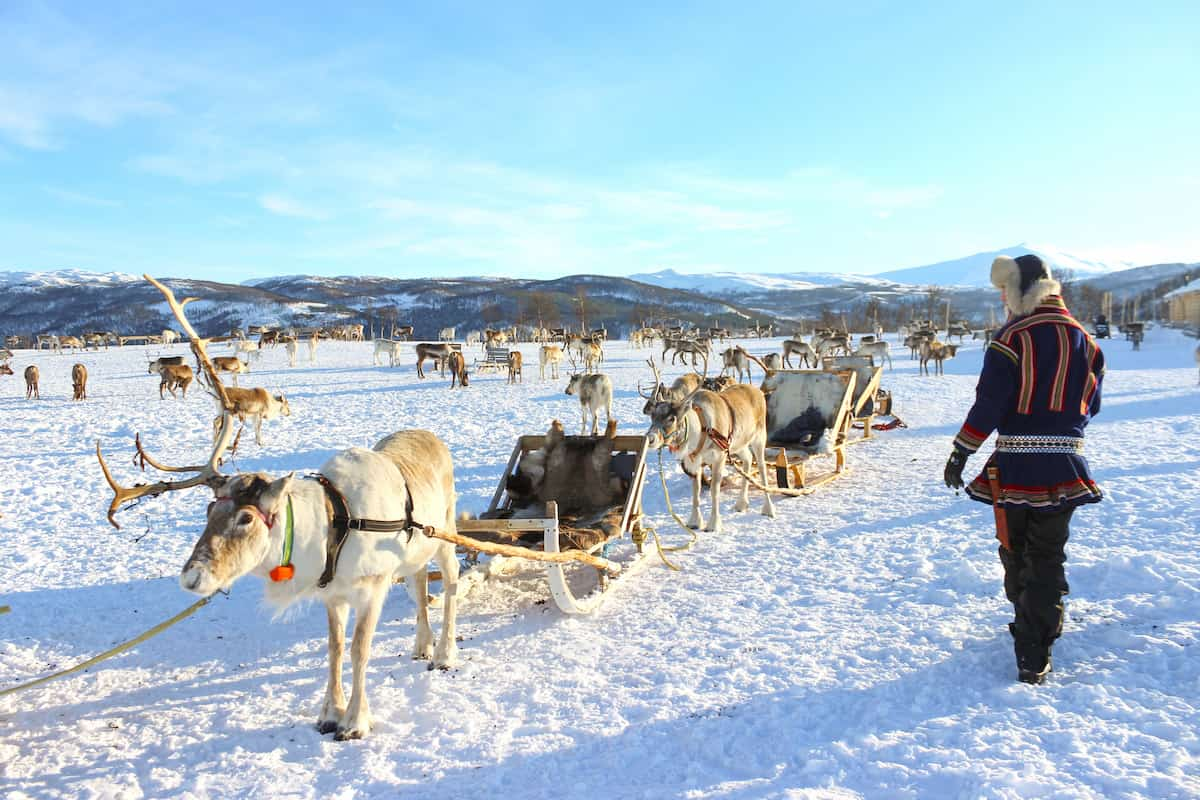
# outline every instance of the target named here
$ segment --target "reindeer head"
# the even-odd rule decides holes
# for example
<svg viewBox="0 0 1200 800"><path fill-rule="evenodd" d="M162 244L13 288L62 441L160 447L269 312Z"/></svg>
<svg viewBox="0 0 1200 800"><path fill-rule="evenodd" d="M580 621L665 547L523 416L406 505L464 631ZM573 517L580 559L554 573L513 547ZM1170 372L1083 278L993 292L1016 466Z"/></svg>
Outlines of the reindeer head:
<svg viewBox="0 0 1200 800"><path fill-rule="evenodd" d="M569 378L569 382L565 389L565 394L570 395L576 395L580 390L581 382L584 376L582 373L572 373Z"/></svg>
<svg viewBox="0 0 1200 800"><path fill-rule="evenodd" d="M216 498L208 505L205 529L180 573L180 586L187 591L202 595L228 589L236 579L250 572L258 565L267 560L272 549L271 530L280 514L284 512L287 495L294 479L292 475L276 481L261 473L217 476L209 482Z"/></svg>
<svg viewBox="0 0 1200 800"><path fill-rule="evenodd" d="M688 435L686 418L690 411L695 391L679 402L667 399L661 399L648 411L651 421L646 433L648 445L651 449L657 449L665 445L674 450L682 446Z"/></svg>
<svg viewBox="0 0 1200 800"><path fill-rule="evenodd" d="M290 417L290 406L284 394L280 394L273 397L275 401L278 404L280 416Z"/></svg>

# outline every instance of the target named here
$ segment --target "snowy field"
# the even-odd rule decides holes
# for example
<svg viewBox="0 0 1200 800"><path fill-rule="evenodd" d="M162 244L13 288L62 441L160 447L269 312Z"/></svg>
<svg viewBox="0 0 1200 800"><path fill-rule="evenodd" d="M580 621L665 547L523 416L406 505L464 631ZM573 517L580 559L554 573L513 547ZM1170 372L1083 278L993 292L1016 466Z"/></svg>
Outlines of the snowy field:
<svg viewBox="0 0 1200 800"><path fill-rule="evenodd" d="M849 473L810 496L780 501L778 519L733 512L734 492L726 491L723 534L703 534L676 574L655 563L616 586L596 615L568 618L556 609L536 568L476 588L460 606L461 668L433 674L407 657L414 631L412 603L400 588L391 593L375 641L369 684L377 729L364 742L336 743L313 729L326 675L326 621L318 606L273 623L260 601L262 586L249 577L186 621L133 651L82 674L0 700L0 797L506 798L1106 798L1200 797L1200 395L1191 340L1156 328L1137 353L1124 341L1102 342L1109 364L1102 412L1089 429L1088 457L1109 498L1076 514L1068 555L1068 619L1045 687L1017 684L989 509L943 487L941 469L972 396L982 350L969 341L940 377L922 378L904 352L883 379L908 427L848 450ZM199 489L152 499L122 514L119 533L103 520L110 497L91 450L99 438L120 480L136 479L129 462L134 432L166 463L196 463L210 445L213 403L195 386L185 401L160 401L142 347L79 355L92 374L87 402L69 402L71 355L17 353L14 376L0 377L0 606L0 689L69 666L135 635L193 602L176 577L201 528L208 492ZM338 448L371 444L396 428L427 427L447 442L454 457L460 510L484 510L518 434L543 432L554 417L578 432L578 406L559 382L538 382L535 346L525 344L526 382L509 388L501 376L477 376L469 389L450 392L442 378L417 380L409 346L401 368L373 367L371 344L322 344L318 365L289 369L281 347L241 383L285 391L293 416L264 425L265 447L244 438L237 470L313 471ZM636 381L650 377L642 352L614 342L608 356L621 432L645 431ZM670 544L682 542L653 471L645 489L645 510ZM25 402L21 371L32 360L41 367L43 401ZM669 484L676 504L688 500L687 481L668 455ZM760 355L779 341L748 344Z"/></svg>

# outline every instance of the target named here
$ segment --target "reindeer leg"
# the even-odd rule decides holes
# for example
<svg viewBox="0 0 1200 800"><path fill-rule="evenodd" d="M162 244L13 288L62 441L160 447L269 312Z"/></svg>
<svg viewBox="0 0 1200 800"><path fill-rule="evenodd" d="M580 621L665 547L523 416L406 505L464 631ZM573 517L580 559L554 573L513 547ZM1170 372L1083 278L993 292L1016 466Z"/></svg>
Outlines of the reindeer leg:
<svg viewBox="0 0 1200 800"><path fill-rule="evenodd" d="M339 741L364 738L373 725L366 693L366 675L372 641L380 613L390 582L390 577L374 576L362 580L373 585L368 587L368 596L362 607L355 609L355 627L351 647L353 680L350 701L334 738Z"/></svg>
<svg viewBox="0 0 1200 800"><path fill-rule="evenodd" d="M405 579L409 592L416 606L416 632L412 656L413 660L429 660L433 657L434 649L434 638L428 615L428 571L423 567L417 572Z"/></svg>
<svg viewBox="0 0 1200 800"><path fill-rule="evenodd" d="M724 468L727 456L721 451L712 467L712 477L710 489L711 497L711 512L708 524L704 530L711 532L721 532L721 521L719 503L719 498Z"/></svg>
<svg viewBox="0 0 1200 800"><path fill-rule="evenodd" d="M345 641L345 630L348 614L348 605L340 600L326 603L329 632L329 678L323 704L317 722L317 729L322 734L334 732L345 712L346 704L342 683L342 671Z"/></svg>
<svg viewBox="0 0 1200 800"><path fill-rule="evenodd" d="M255 436L256 444L260 446L263 444L261 437L262 414L260 414L255 416Z"/></svg>
<svg viewBox="0 0 1200 800"><path fill-rule="evenodd" d="M767 486L767 472L765 456L765 435L753 444L755 457L757 461L760 479L762 480L764 486ZM769 518L775 518L776 514L770 491L764 491L764 496L763 515Z"/></svg>
<svg viewBox="0 0 1200 800"><path fill-rule="evenodd" d="M737 512L743 512L749 508L749 490L750 482L749 478L743 477L742 488L738 499L735 504L734 509ZM748 446L745 450L738 454L746 468L747 474L751 473L753 463L751 451Z"/></svg>
<svg viewBox="0 0 1200 800"><path fill-rule="evenodd" d="M695 462L696 472L693 478L692 491L692 511L687 524L688 528L697 529L703 527L703 522L700 512L700 497L702 486L703 462Z"/></svg>
<svg viewBox="0 0 1200 800"><path fill-rule="evenodd" d="M442 571L443 595L443 618L441 635L435 652L432 666L441 669L450 669L458 664L458 653L456 631L457 603L457 586L459 575L459 565L453 544L443 543L435 557Z"/></svg>

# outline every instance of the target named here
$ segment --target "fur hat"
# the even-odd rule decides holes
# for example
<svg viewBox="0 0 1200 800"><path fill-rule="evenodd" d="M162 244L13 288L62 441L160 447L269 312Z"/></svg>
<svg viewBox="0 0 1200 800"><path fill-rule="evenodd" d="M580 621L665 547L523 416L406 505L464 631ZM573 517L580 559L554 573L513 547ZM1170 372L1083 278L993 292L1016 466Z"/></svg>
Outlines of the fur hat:
<svg viewBox="0 0 1200 800"><path fill-rule="evenodd" d="M990 275L992 284L1005 292L1006 306L1013 315L1019 316L1031 313L1046 297L1057 294L1062 290L1059 282L1052 279L1048 265L1037 255L1027 254L1014 259L1008 256L999 256L993 262Z"/></svg>

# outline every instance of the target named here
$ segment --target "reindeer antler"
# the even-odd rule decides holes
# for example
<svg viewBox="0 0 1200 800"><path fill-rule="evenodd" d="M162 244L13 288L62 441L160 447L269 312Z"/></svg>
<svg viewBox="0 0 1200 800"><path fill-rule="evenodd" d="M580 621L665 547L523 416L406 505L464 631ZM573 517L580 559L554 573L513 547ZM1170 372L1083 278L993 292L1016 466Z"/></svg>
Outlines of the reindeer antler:
<svg viewBox="0 0 1200 800"><path fill-rule="evenodd" d="M102 471L114 494L107 516L110 523L119 529L115 516L121 505L130 500L203 485L210 485L219 474L220 458L229 446L234 424L231 403L206 351L206 340L200 338L186 318L182 307L198 298L187 298L181 302L176 299L171 289L148 275L143 275L147 280L162 292L175 317L189 337L192 349L222 407L221 426L206 464L192 467L171 467L160 464L147 454L140 440L140 434L135 435L136 454L135 461L144 469L146 463L164 472L197 472L192 478L176 481L166 481L125 487L116 482L103 458L99 440L96 444L96 454Z"/></svg>
<svg viewBox="0 0 1200 800"><path fill-rule="evenodd" d="M640 396L646 399L654 399L658 396L662 383L660 374L658 369L652 358L647 358L646 362L650 367L653 372L655 380L653 388L650 394L645 394L639 380L637 390Z"/></svg>

